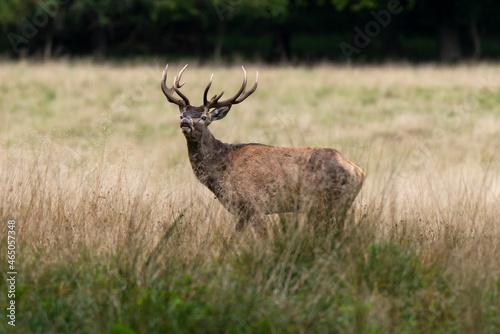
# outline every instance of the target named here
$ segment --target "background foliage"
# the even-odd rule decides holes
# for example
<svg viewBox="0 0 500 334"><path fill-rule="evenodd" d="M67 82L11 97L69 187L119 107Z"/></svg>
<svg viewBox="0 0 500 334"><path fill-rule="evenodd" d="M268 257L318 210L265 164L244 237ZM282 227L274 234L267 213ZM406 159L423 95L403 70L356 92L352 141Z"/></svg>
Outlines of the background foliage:
<svg viewBox="0 0 500 334"><path fill-rule="evenodd" d="M162 55L177 58L188 56L203 61L215 61L245 58L255 60L274 62L333 60L344 62L346 58L340 46L342 42L352 45L356 37L355 26L365 33L367 22L376 21L373 14L385 10L392 3L398 5L397 0L217 0L131 0L118 2L109 0L7 0L0 3L0 26L2 30L0 41L0 52L9 57L24 57L29 56L46 57L94 55L99 60L107 56L120 57ZM471 0L448 0L436 2L426 0L404 1L401 2L402 12L391 16L389 24L371 37L368 45L349 59L358 62L391 59L401 59L415 61L435 60L452 61L463 59L498 58L500 54L498 21L500 23L500 3L490 0L478 2Z"/></svg>

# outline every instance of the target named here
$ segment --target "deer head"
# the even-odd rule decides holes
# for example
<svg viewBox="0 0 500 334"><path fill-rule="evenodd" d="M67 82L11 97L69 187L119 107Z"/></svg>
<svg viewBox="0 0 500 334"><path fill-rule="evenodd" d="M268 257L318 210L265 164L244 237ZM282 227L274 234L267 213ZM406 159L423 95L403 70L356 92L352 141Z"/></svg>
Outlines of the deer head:
<svg viewBox="0 0 500 334"><path fill-rule="evenodd" d="M247 76L244 67L242 66L244 77L243 82L238 92L232 97L226 100L220 101L224 91L218 95L214 95L210 100L207 99L208 93L212 83L213 77L213 73L205 89L203 97L203 105L196 107L191 105L188 98L179 90L186 82L180 83L182 75L187 66L186 64L174 79L172 88L168 88L166 84L168 65L167 64L162 77L161 84L162 90L168 101L179 106L180 116L180 128L188 141L199 141L202 137L205 130L210 125L212 121L223 119L227 114L231 108L231 106L242 102L256 90L258 81L258 71L256 76L256 80L252 88L246 92L247 80ZM174 92L177 93L178 97L174 96Z"/></svg>

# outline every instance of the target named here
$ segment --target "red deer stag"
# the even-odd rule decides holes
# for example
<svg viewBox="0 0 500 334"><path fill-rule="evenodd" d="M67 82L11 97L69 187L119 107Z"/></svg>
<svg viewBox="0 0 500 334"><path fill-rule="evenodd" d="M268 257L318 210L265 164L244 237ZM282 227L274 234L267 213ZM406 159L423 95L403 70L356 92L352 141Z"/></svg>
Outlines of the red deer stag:
<svg viewBox="0 0 500 334"><path fill-rule="evenodd" d="M243 67L244 78L241 87L234 96L226 100L220 100L224 92L208 100L207 96L212 83L213 74L204 92L203 105L196 107L191 105L189 100L180 90L184 83L180 84L181 77L187 65L183 67L174 79L172 89L166 86L168 63L162 75L161 88L168 101L179 105L180 115L180 128L186 139L191 166L198 180L211 190L226 209L240 218L236 229L240 231L246 221L254 221L254 217L264 214L296 211L312 210L326 214L333 219L347 210L354 200L361 188L364 180L364 174L361 169L348 160L337 150L330 148L313 148L275 147L256 143L244 144L226 144L216 139L207 127L214 121L221 120L226 116L233 105L241 103L257 89L258 72L254 86L247 91L247 75Z"/></svg>

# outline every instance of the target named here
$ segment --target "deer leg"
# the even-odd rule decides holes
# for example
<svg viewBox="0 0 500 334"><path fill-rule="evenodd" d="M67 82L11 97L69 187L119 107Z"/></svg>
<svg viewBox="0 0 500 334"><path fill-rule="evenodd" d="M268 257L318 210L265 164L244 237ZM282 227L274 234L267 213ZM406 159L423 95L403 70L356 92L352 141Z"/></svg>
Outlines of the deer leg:
<svg viewBox="0 0 500 334"><path fill-rule="evenodd" d="M239 210L238 215L238 221L236 227L236 231L239 232L243 230L247 224L248 222L252 222L254 214L253 212L254 211L247 208L244 208Z"/></svg>
<svg viewBox="0 0 500 334"><path fill-rule="evenodd" d="M236 230L237 232L241 232L245 226L247 221L246 217L239 215L238 217L238 221L236 225Z"/></svg>
<svg viewBox="0 0 500 334"><path fill-rule="evenodd" d="M238 215L238 221L236 227L236 231L242 231L249 222L255 230L257 230L261 228L260 219L260 215L259 215L257 210L253 209L246 208L242 210L241 210Z"/></svg>

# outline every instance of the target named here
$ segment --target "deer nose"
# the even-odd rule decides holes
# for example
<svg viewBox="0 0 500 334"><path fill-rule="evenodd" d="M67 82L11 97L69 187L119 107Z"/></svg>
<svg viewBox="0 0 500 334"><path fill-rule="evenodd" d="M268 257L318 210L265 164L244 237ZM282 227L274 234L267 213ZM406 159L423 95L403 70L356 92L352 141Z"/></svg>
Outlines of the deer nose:
<svg viewBox="0 0 500 334"><path fill-rule="evenodd" d="M184 117L181 119L180 126L182 128L191 128L191 119L186 117Z"/></svg>

